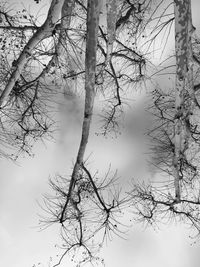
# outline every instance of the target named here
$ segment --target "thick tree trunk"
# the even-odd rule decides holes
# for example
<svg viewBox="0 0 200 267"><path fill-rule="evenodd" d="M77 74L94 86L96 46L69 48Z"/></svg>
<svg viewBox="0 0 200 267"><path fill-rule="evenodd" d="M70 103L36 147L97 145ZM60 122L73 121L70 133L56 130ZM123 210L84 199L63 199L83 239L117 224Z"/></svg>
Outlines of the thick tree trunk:
<svg viewBox="0 0 200 267"><path fill-rule="evenodd" d="M181 180L182 178L180 170L181 166L181 162L188 147L188 140L189 138L187 122L191 113L192 106L191 95L191 91L194 88L190 88L193 80L192 73L192 67L191 63L192 61L191 30L192 25L191 21L191 5L190 0L175 0L175 40L176 62L176 92L175 107L174 130L174 151L173 164L174 174L175 196L177 202L180 202L181 196Z"/></svg>

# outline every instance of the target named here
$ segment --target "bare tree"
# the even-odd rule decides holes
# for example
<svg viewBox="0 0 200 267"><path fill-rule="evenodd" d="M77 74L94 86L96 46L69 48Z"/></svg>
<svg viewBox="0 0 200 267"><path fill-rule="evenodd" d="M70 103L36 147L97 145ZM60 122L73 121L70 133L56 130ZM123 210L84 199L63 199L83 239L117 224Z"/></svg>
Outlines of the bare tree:
<svg viewBox="0 0 200 267"><path fill-rule="evenodd" d="M6 4L1 4L1 40L2 60L3 64L1 70L1 110L2 116L1 133L5 137L2 143L6 144L10 149L2 147L2 154L12 155L12 149L16 146L17 156L24 151L30 153L34 141L49 135L55 127L55 107L56 95L63 92L62 88L72 88L77 86L80 91L83 87L85 76L84 56L85 52L86 23L87 8L84 1L52 1L47 17L42 25L30 14L24 9L16 13L8 8ZM108 33L105 25L99 25L97 51L97 65L95 79L96 94L102 94L106 99L102 114L102 127L100 133L105 135L110 131L117 131L119 117L122 113L125 101L123 97L126 93L125 88L132 86L144 77L145 58L137 49L134 44L143 22L141 18L149 7L145 3L125 1L119 1L118 12L114 11L116 7L113 1L108 2ZM124 40L124 32L129 35L129 40ZM114 15L114 21L109 19ZM64 89L66 94L68 89ZM56 86L58 89L55 94Z"/></svg>
<svg viewBox="0 0 200 267"><path fill-rule="evenodd" d="M165 92L161 89L155 89L152 94L152 101L150 109L155 118L152 128L148 131L148 135L152 141L151 146L151 150L153 157L150 163L154 165L157 170L157 175L161 178L150 184L134 184L131 193L133 209L137 220L151 224L157 225L160 221L169 222L174 221L181 222L190 226L192 234L196 237L199 237L200 230L199 173L199 119L198 86L199 82L196 78L199 71L199 63L196 54L198 41L193 36L194 28L192 24L191 5L191 1L174 1L175 27L175 56L176 60L175 73L176 77L175 88Z"/></svg>
<svg viewBox="0 0 200 267"><path fill-rule="evenodd" d="M44 199L45 209L49 216L43 220L44 224L60 223L64 252L56 266L60 264L65 256L72 252L74 256L79 250L78 264L99 259L97 253L103 244L104 240L112 234L123 235L123 226L120 221L120 216L126 207L130 205L137 219L151 223L164 219L183 220L199 233L199 182L198 178L199 126L198 114L199 108L197 93L200 87L198 82L194 84L194 61L199 65L198 55L193 51L198 50L198 40L192 45L193 29L191 15L191 4L189 0L185 1L178 0L174 1L174 13L168 13L169 3L159 17L155 15L162 5L163 0L157 2L120 0L117 5L115 0L106 0L106 21L100 21L101 5L101 1L84 0L52 0L45 22L39 26L24 10L21 16L11 14L2 4L0 26L2 33L2 50L6 52L2 57L5 67L1 65L1 90L0 103L2 143L19 146L21 150L30 152L30 142L50 132L50 126L54 121L52 117L56 95L65 85L67 89L61 93L65 94L76 84L85 94L84 112L82 123L81 139L72 173L68 179L60 175L49 183L55 192L55 196L48 196ZM101 134L106 135L111 131L117 131L119 119L124 107L126 93L139 82L144 80L147 60L144 50L148 52L156 37L165 29L169 30L175 19L176 82L175 90L166 93L159 89L154 90L150 109L155 117L153 127L148 133L152 143L152 149L156 163L164 177L162 181L162 187L134 184L132 190L126 195L118 188L116 173L109 172L103 177L99 177L90 170L87 164L85 153L89 137L93 113L95 96L102 95L105 100L102 115ZM147 41L142 43L143 33L149 30L151 22L154 27ZM15 51L10 54L12 36L14 31Z"/></svg>
<svg viewBox="0 0 200 267"><path fill-rule="evenodd" d="M56 99L56 86L60 88L65 84L69 87L76 82L85 91L85 101L81 139L71 177L67 179L59 177L49 183L57 194L54 198L49 197L45 202L47 210L51 215L48 223L60 223L61 229L61 236L65 244L65 252L60 260L69 252L76 249L84 251L81 261L97 260L96 252L100 249L104 240L110 236L110 232L121 234L117 218L127 201L127 198L120 198L114 176L110 178L108 173L102 179L93 175L86 166L85 151L88 142L95 95L100 93L109 97L105 105L110 104L104 110L103 135L116 128L118 116L122 109L123 101L121 97L124 85L134 84L143 78L143 68L146 59L131 45L139 31L141 22L140 15L145 13L148 8L145 3L125 1L119 1L118 11L117 13L115 1L107 1L107 27L99 24L99 16L101 8L101 1L89 1L85 7L85 1L57 1L53 0L44 23L40 27L24 9L20 15L10 13L6 5L2 6L1 17L1 25L4 55L3 59L7 64L7 70L2 65L1 97L0 95L2 128L7 136L8 130L11 132L13 144L18 145L15 140L19 140L20 151L29 152L31 140L39 138L45 133L49 133L49 123L53 122L52 116L54 109L52 105ZM10 55L11 45L11 37L14 33L15 50ZM130 37L128 42L124 39L123 32L126 28L126 35L130 30ZM95 245L95 237L102 234L101 240ZM121 67L118 63L119 58L122 63ZM10 139L6 139L6 143L10 143ZM115 20L110 20L112 15Z"/></svg>

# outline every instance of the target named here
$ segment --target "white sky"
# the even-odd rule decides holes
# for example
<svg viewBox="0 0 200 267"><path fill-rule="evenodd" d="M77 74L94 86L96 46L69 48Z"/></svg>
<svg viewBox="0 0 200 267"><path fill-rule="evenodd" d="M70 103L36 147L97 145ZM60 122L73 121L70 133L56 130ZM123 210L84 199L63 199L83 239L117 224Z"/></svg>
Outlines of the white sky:
<svg viewBox="0 0 200 267"><path fill-rule="evenodd" d="M68 100L64 105L60 115L64 120L58 143L47 142L46 147L40 144L35 145L35 158L24 158L20 160L18 166L5 160L0 160L0 256L0 266L11 267L30 267L34 265L47 267L50 257L56 258L56 254L60 251L53 246L60 241L56 227L51 227L40 233L37 227L39 218L37 214L42 212L41 211L36 201L41 201L42 195L48 191L48 178L56 173L69 174L72 166L72 161L75 157L79 140L80 132L81 114L78 108L80 105L78 98L72 105ZM119 267L123 266L130 267L199 267L200 257L200 244L195 244L191 246L192 241L187 238L189 231L179 226L161 226L161 231L155 231L151 229L145 230L134 224L132 232L125 241L117 238L106 246L102 253L106 261L106 267L114 266ZM91 165L94 171L96 169L105 170L111 162L113 170L117 168L121 177L125 179L135 176L138 178L145 172L142 157L135 151L139 151L141 146L141 141L135 130L135 124L142 119L132 110L128 116L125 125L127 130L117 139L105 139L95 136L92 131L89 147L87 148L88 154L93 153L90 158ZM199 0L192 0L194 21L194 26L200 25L200 18L199 16L200 4ZM16 6L23 2L28 6L33 6L34 12L50 1L42 0L41 5L36 5L33 0L15 1L11 0L10 3L16 2ZM45 7L41 11L45 13ZM67 267L71 267L69 262Z"/></svg>

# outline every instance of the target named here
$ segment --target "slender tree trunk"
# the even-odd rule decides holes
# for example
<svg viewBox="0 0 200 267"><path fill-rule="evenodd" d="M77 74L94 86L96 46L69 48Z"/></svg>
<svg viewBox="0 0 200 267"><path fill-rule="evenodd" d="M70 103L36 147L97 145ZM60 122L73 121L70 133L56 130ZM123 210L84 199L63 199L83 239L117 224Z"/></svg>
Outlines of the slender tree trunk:
<svg viewBox="0 0 200 267"><path fill-rule="evenodd" d="M15 83L19 78L28 59L31 57L33 49L37 46L38 43L52 35L53 29L54 31L55 26L58 22L61 15L61 9L63 5L64 1L65 0L52 0L51 5L49 9L47 17L45 21L41 27L35 32L26 45L15 63L13 67L14 68L7 84L5 88L0 97L0 107L2 108L7 103L8 99L9 96L15 84Z"/></svg>
<svg viewBox="0 0 200 267"><path fill-rule="evenodd" d="M85 152L88 141L93 110L94 101L95 95L95 83L96 61L96 55L98 34L99 20L99 16L101 4L101 0L88 0L87 17L87 32L86 45L85 68L85 100L84 115L82 129L82 135L76 160L73 170L71 179L68 191L66 202L63 208L60 220L61 224L65 220L64 216L66 208L67 208L69 201L73 202L72 195L73 195L73 191L76 181L79 176L79 172L82 167Z"/></svg>
<svg viewBox="0 0 200 267"><path fill-rule="evenodd" d="M117 18L117 12L118 14L117 7L117 1L115 0L105 0L108 2L106 3L107 9L107 52L106 65L110 60L113 49L113 43L115 39L116 24Z"/></svg>
<svg viewBox="0 0 200 267"><path fill-rule="evenodd" d="M61 12L61 27L57 46L56 47L56 53L55 57L63 57L66 59L67 59L66 55L67 50L66 46L67 34L68 36L67 32L71 22L72 13L74 8L75 2L74 0L65 0Z"/></svg>
<svg viewBox="0 0 200 267"><path fill-rule="evenodd" d="M71 22L71 18L75 3L75 1L73 0L65 0L61 11L61 18L60 31L58 40L57 44L55 48L55 53L41 73L38 77L38 79L42 78L43 77L48 73L52 66L55 66L57 61L59 60L59 58L67 64L68 63L67 52L67 41L66 43L67 37L67 31L69 27Z"/></svg>

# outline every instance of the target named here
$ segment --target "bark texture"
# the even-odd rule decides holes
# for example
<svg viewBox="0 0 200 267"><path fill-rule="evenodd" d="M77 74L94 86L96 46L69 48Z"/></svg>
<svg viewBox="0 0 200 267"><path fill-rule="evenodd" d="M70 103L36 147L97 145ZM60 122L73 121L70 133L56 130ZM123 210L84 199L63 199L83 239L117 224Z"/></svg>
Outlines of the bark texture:
<svg viewBox="0 0 200 267"><path fill-rule="evenodd" d="M192 57L191 34L191 5L190 0L174 0L175 13L175 40L176 62L176 94L175 107L176 111L174 121L174 156L173 160L174 176L175 193L176 201L180 203L181 195L181 176L180 169L181 161L188 147L188 141L189 137L188 133L187 124L191 111L192 106L191 97L191 86L193 78L192 75L192 68L191 61L192 63L191 55Z"/></svg>

